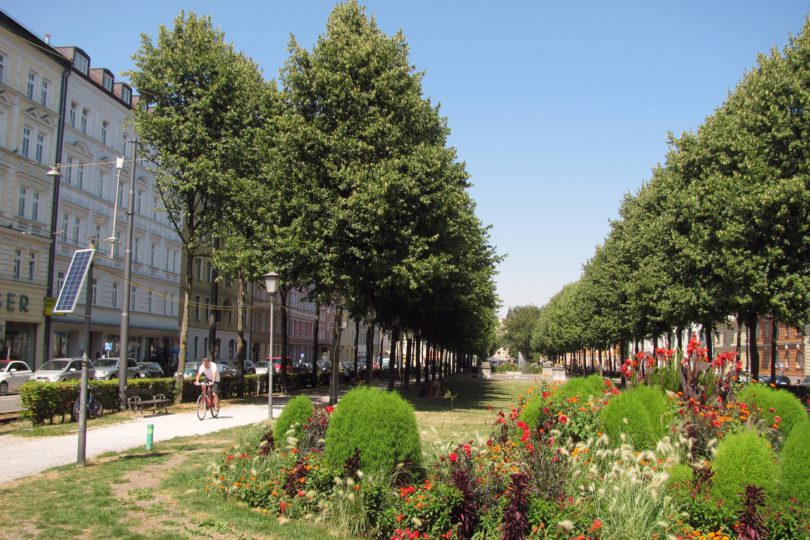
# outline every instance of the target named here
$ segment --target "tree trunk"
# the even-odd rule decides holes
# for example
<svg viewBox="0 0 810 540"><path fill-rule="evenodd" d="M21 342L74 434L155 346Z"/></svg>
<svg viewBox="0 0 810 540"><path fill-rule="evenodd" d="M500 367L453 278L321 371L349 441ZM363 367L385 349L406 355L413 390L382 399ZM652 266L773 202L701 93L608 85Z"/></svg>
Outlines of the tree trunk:
<svg viewBox="0 0 810 540"><path fill-rule="evenodd" d="M421 338L418 333L415 340L415 376L416 384L419 385L421 380L420 376L421 368Z"/></svg>
<svg viewBox="0 0 810 540"><path fill-rule="evenodd" d="M245 293L247 284L242 269L237 274L237 296L236 300L237 308L237 341L236 350L238 377L238 394L242 397L244 390L244 374L245 346L244 334L245 326Z"/></svg>
<svg viewBox="0 0 810 540"><path fill-rule="evenodd" d="M280 363L281 369L279 382L282 388L287 388L288 383L287 378L287 368L286 368L288 357L288 326L289 322L288 311L288 295L290 288L286 286L282 285L279 289L281 309L280 310L281 336L281 359Z"/></svg>
<svg viewBox="0 0 810 540"><path fill-rule="evenodd" d="M193 283L193 264L194 252L188 252L186 258L186 267L183 285L183 301L180 334L180 345L178 353L177 372L175 384L175 403L179 404L182 399L183 384L184 380L183 375L186 361L190 310L190 300ZM127 350L123 344L121 344L121 350Z"/></svg>
<svg viewBox="0 0 810 540"><path fill-rule="evenodd" d="M319 383L319 369L318 365L319 351L319 330L320 312L321 308L319 304L316 303L315 310L315 317L313 335L312 371L313 383L313 387L317 387Z"/></svg>
<svg viewBox="0 0 810 540"><path fill-rule="evenodd" d="M676 330L677 336L676 335L677 341L677 348L681 355L683 355L683 327L679 326L678 326Z"/></svg>
<svg viewBox="0 0 810 540"><path fill-rule="evenodd" d="M739 361L741 357L741 337L743 322L739 315L736 319L737 326L736 339L736 359Z"/></svg>
<svg viewBox="0 0 810 540"><path fill-rule="evenodd" d="M389 358L388 388L389 391L393 391L395 387L395 383L397 374L396 369L396 355L397 349L396 345L400 338L400 330L398 325L394 325L391 334L391 344Z"/></svg>
<svg viewBox="0 0 810 540"><path fill-rule="evenodd" d="M215 267L211 266L211 272L209 277L210 281L210 298L208 318L208 329L209 349L208 354L212 362L220 360L220 351L216 344L217 326L217 317L219 301L218 300L218 282L217 278L219 274ZM218 242L215 243L218 247Z"/></svg>
<svg viewBox="0 0 810 540"><path fill-rule="evenodd" d="M771 360L770 369L771 383L774 384L776 383L776 366L778 359L777 339L778 327L778 323L775 317L773 317L771 323L772 336L771 337Z"/></svg>
<svg viewBox="0 0 810 540"><path fill-rule="evenodd" d="M713 327L711 322L710 322L703 325L705 337L705 341L707 350L707 357L710 362L713 358Z"/></svg>
<svg viewBox="0 0 810 540"><path fill-rule="evenodd" d="M406 342L406 357L404 373L404 387L406 390L409 386L410 374L411 370L412 354L413 340L409 337Z"/></svg>
<svg viewBox="0 0 810 540"><path fill-rule="evenodd" d="M353 359L354 375L353 375L355 382L359 380L359 337L360 321L359 316L355 321L354 344L354 357Z"/></svg>
<svg viewBox="0 0 810 540"><path fill-rule="evenodd" d="M341 304L337 309L333 322L330 360L331 368L329 405L333 405L337 404L339 388L339 372L340 350L340 343L342 327L343 307Z"/></svg>
<svg viewBox="0 0 810 540"><path fill-rule="evenodd" d="M371 386L372 382L374 358L374 325L371 321L367 321L366 346L366 385Z"/></svg>
<svg viewBox="0 0 810 540"><path fill-rule="evenodd" d="M751 379L759 379L759 370L760 366L758 349L757 344L757 314L749 314L746 319L746 325L749 330L749 343L750 371Z"/></svg>

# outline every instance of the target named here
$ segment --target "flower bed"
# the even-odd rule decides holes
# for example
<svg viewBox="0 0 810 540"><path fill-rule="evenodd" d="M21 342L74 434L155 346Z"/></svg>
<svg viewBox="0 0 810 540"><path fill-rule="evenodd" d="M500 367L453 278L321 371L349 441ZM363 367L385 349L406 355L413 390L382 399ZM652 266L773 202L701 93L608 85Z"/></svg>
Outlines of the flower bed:
<svg viewBox="0 0 810 540"><path fill-rule="evenodd" d="M522 395L511 411L492 411L491 435L482 439L449 443L437 458L426 458L419 467L403 463L384 473L365 474L360 467L361 457L359 450L339 467L326 467L323 458L323 443L331 412L318 408L299 439L291 438L278 445L270 433L258 429L226 452L214 467L208 490L245 502L278 519L306 518L329 523L341 533L388 539L502 539L754 538L767 532L769 538L801 538L810 536L810 508L780 493L778 476L768 481L778 489L750 485L732 501L721 501L712 487L712 456L720 440L747 433L775 452L777 471L782 466L780 453L786 434L780 431L778 423L765 424L780 412L761 411L750 405L715 398L707 401L670 393L666 405L671 418L666 435L649 449L638 450L623 441L623 434L613 441L599 430L600 413L620 391L606 380L599 395L584 395L547 384ZM801 467L808 453L796 450L791 453L791 471ZM792 438L806 437L804 429ZM790 448L804 448L797 440Z"/></svg>

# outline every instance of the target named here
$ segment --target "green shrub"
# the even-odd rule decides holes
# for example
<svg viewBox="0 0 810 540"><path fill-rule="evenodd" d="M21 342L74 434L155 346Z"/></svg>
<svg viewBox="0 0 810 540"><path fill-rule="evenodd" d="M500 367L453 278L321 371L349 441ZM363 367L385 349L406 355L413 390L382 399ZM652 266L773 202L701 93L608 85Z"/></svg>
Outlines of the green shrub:
<svg viewBox="0 0 810 540"><path fill-rule="evenodd" d="M286 444L286 439L289 430L294 430L290 435L299 441L303 432L303 427L309 417L313 415L314 411L314 407L309 397L303 395L299 395L288 402L275 424L273 433L275 441L283 448Z"/></svg>
<svg viewBox="0 0 810 540"><path fill-rule="evenodd" d="M554 398L562 400L572 397L577 397L581 399L586 399L590 397L597 397L603 395L605 386L604 378L597 374L586 377L576 377L569 380L559 388Z"/></svg>
<svg viewBox="0 0 810 540"><path fill-rule="evenodd" d="M726 436L718 445L712 464L713 475L712 482L712 495L733 508L741 508L743 501L743 494L746 486L753 485L764 489L767 496L774 496L779 471L776 462L777 457L767 440L754 431L744 431L739 433Z"/></svg>
<svg viewBox="0 0 810 540"><path fill-rule="evenodd" d="M627 435L628 441L638 449L647 448L653 448L659 440L667 434L670 417L668 401L664 393L658 387L642 386L637 386L613 397L601 411L599 417L599 425L615 444L619 442L621 432Z"/></svg>
<svg viewBox="0 0 810 540"><path fill-rule="evenodd" d="M687 491L691 488L693 476L693 470L688 464L678 463L671 467L669 471L668 486L679 492Z"/></svg>
<svg viewBox="0 0 810 540"><path fill-rule="evenodd" d="M789 392L784 390L777 390L761 384L748 384L737 396L737 401L747 403L753 415L766 420L769 425L773 425L776 415L782 419L778 427L782 433L789 434L793 428L799 421L806 420L808 415L799 399ZM755 408L762 409L758 413Z"/></svg>
<svg viewBox="0 0 810 540"><path fill-rule="evenodd" d="M414 466L420 466L422 461L420 439L413 408L396 393L386 392L367 387L358 387L345 394L331 417L325 440L324 463L333 470L342 471L345 461L354 454L356 448L360 453L362 471L369 473L389 473L400 463L408 463Z"/></svg>
<svg viewBox="0 0 810 540"><path fill-rule="evenodd" d="M787 499L794 497L805 505L810 505L810 465L810 421L804 421L797 424L791 431L785 441L782 451L781 492Z"/></svg>

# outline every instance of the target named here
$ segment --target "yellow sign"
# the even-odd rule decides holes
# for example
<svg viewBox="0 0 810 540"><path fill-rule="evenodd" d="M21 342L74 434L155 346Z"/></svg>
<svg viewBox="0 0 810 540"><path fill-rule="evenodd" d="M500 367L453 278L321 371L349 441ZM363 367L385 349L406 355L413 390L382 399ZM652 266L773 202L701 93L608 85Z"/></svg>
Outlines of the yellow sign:
<svg viewBox="0 0 810 540"><path fill-rule="evenodd" d="M44 316L64 316L64 313L60 313L54 314L53 310L56 304L57 298L53 297L45 297L44 302Z"/></svg>

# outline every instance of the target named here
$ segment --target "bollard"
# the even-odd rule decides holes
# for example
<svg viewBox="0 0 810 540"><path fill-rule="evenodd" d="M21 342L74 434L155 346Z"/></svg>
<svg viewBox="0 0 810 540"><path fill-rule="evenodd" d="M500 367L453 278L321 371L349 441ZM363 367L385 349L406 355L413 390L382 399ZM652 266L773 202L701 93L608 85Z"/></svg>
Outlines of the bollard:
<svg viewBox="0 0 810 540"><path fill-rule="evenodd" d="M147 427L147 431L146 450L150 451L153 450L153 440L154 424L148 424Z"/></svg>

